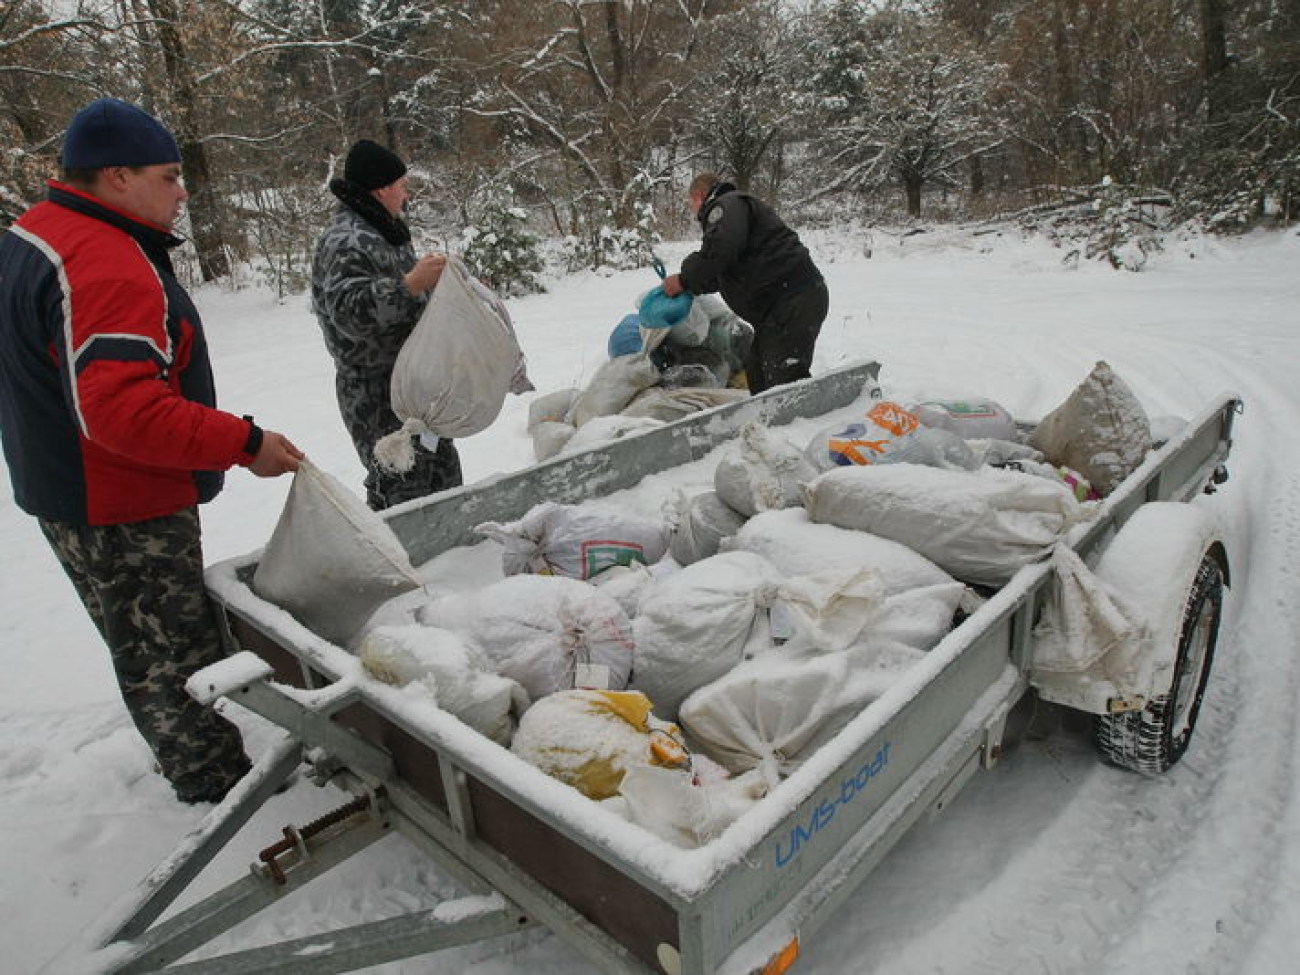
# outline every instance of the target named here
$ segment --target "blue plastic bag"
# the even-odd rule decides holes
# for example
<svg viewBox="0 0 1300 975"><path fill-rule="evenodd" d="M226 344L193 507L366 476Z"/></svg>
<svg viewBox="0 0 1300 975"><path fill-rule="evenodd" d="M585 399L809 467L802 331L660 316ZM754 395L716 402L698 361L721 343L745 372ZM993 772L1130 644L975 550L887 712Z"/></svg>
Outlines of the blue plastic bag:
<svg viewBox="0 0 1300 975"><path fill-rule="evenodd" d="M634 313L625 316L618 324L609 336L607 349L609 358L638 353L642 351L642 339L640 333L641 320L639 315Z"/></svg>
<svg viewBox="0 0 1300 975"><path fill-rule="evenodd" d="M674 297L669 297L661 285L647 293L641 302L639 310L641 327L652 329L672 328L688 316L694 299L690 293L684 292Z"/></svg>

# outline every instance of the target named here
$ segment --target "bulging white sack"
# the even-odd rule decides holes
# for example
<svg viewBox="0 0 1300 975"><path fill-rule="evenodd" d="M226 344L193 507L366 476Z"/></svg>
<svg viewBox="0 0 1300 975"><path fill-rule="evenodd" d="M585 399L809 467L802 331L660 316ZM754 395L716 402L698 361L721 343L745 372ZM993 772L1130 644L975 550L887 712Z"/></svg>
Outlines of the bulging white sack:
<svg viewBox="0 0 1300 975"><path fill-rule="evenodd" d="M597 417L620 413L639 393L658 383L660 373L647 354L637 354L617 357L602 364L574 402L568 420L580 428Z"/></svg>
<svg viewBox="0 0 1300 975"><path fill-rule="evenodd" d="M1046 557L1061 534L1084 517L1084 509L1066 485L1019 473L986 468L973 472L961 472L908 464L837 468L820 476L805 488L805 506L812 521L878 534L912 548L960 580L993 587L1002 585L1023 566Z"/></svg>
<svg viewBox="0 0 1300 975"><path fill-rule="evenodd" d="M692 693L680 707L680 721L694 747L738 775L757 768L771 788L788 775L870 703L883 695L922 654L900 648L887 654L871 654L852 650L808 658L793 658L771 655L742 663L726 675Z"/></svg>
<svg viewBox="0 0 1300 975"><path fill-rule="evenodd" d="M393 412L404 421L403 428L377 441L374 452L378 462L398 472L411 469L414 458L413 438L425 434L448 438L471 436L487 428L497 418L507 392L531 389L523 369L523 357L504 304L476 281L460 260L450 256L426 308L399 353L392 374L390 388Z"/></svg>
<svg viewBox="0 0 1300 975"><path fill-rule="evenodd" d="M506 575L526 573L550 574L588 580L614 566L657 563L667 551L668 527L663 520L645 518L605 505L571 505L543 502L534 506L519 520L507 523L487 522L477 525L475 531L503 545L503 570Z"/></svg>
<svg viewBox="0 0 1300 975"><path fill-rule="evenodd" d="M614 598L583 582L560 576L516 575L474 591L438 597L416 613L419 623L452 630L482 652L497 672L520 683L534 701L564 689L585 688L620 690L626 686L633 662L633 631L628 617Z"/></svg>
<svg viewBox="0 0 1300 975"><path fill-rule="evenodd" d="M669 547L672 557L682 566L689 565L718 553L723 540L735 535L746 522L746 517L725 504L713 490L688 497L681 493L671 502L670 517L672 524Z"/></svg>
<svg viewBox="0 0 1300 975"><path fill-rule="evenodd" d="M1029 443L1044 454L1051 463L1078 471L1104 496L1108 494L1144 460L1152 442L1150 420L1133 391L1104 361L1100 361L1063 403L1042 419L1030 436Z"/></svg>
<svg viewBox="0 0 1300 975"><path fill-rule="evenodd" d="M504 746L508 746L519 718L529 705L528 695L518 683L494 672L485 658L450 631L422 625L380 626L369 631L361 640L359 656L366 672L378 680L400 688L410 687L478 732Z"/></svg>
<svg viewBox="0 0 1300 975"><path fill-rule="evenodd" d="M283 510L253 576L252 588L259 596L284 609L317 634L345 648L381 604L421 585L407 553L387 523L335 478L305 459L296 473Z"/></svg>
<svg viewBox="0 0 1300 975"><path fill-rule="evenodd" d="M724 447L715 472L714 487L719 498L735 511L747 516L761 512L800 505L802 485L816 476L817 471L800 450L758 422L751 422L742 427L736 440Z"/></svg>

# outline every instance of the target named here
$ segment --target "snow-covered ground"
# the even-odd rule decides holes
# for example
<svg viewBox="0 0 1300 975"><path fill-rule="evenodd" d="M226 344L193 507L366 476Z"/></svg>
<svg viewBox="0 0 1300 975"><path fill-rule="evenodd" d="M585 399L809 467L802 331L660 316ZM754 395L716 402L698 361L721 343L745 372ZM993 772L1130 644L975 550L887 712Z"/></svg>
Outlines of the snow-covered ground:
<svg viewBox="0 0 1300 975"><path fill-rule="evenodd" d="M1243 396L1227 486L1204 503L1225 525L1233 578L1214 676L1193 745L1183 762L1162 778L1147 779L1100 765L1078 727L1019 742L993 771L977 777L942 815L915 828L804 949L795 971L818 973L1189 972L1271 974L1295 971L1300 925L1300 801L1295 792L1300 652L1300 501L1293 487L1300 447L1290 423L1300 412L1300 236L1295 232L1173 243L1138 275L1089 264L1069 271L1049 244L1012 235L923 234L900 240L879 232L807 235L830 284L831 304L814 371L875 358L890 397L988 395L1022 418L1035 419L1057 404L1100 358L1129 382L1153 417L1191 415L1224 389ZM107 655L32 520L14 508L6 481L0 504L0 633L0 918L0 970L35 973L134 886L204 815L175 802L117 698ZM200 290L223 405L289 434L319 464L359 490L362 475L335 408L331 368L304 297L278 304L265 291ZM427 860L394 837L222 939L227 950L430 906L452 886ZM549 293L509 302L539 392L583 383L603 360L607 334L654 278L646 271L555 279ZM237 470L222 497L205 509L205 551L210 562L243 554L266 543L290 481L261 481ZM535 932L374 969L389 974L589 971L556 937ZM238 876L286 823L305 823L338 804L339 794L303 783L269 803L192 889L190 899ZM493 428L459 444L469 481L531 464L526 397L511 398ZM278 734L256 718L236 711L255 755ZM662 248L670 266L690 249L685 241Z"/></svg>

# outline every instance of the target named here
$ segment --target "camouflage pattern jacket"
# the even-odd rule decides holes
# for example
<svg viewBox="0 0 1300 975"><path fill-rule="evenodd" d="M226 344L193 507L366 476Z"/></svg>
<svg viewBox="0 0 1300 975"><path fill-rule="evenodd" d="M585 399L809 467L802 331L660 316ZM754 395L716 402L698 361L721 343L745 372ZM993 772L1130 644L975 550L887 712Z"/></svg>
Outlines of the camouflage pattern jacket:
<svg viewBox="0 0 1300 975"><path fill-rule="evenodd" d="M412 297L401 279L417 262L412 244L391 245L376 227L350 208L341 205L318 243L312 268L312 306L324 334L325 343L340 377L388 377L400 350L421 315L427 299Z"/></svg>

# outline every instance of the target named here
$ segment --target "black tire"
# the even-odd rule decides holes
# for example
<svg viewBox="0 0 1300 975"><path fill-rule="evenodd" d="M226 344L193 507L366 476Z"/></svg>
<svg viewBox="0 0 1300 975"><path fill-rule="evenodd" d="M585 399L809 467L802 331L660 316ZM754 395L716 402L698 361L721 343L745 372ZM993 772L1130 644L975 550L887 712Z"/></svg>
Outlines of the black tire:
<svg viewBox="0 0 1300 975"><path fill-rule="evenodd" d="M1097 721L1095 739L1102 756L1114 765L1144 774L1164 773L1181 758L1188 748L1211 671L1221 618L1225 583L1223 568L1215 558L1207 554L1202 560L1190 589L1176 646L1175 666L1170 688L1166 693L1153 697L1142 710L1100 716Z"/></svg>

